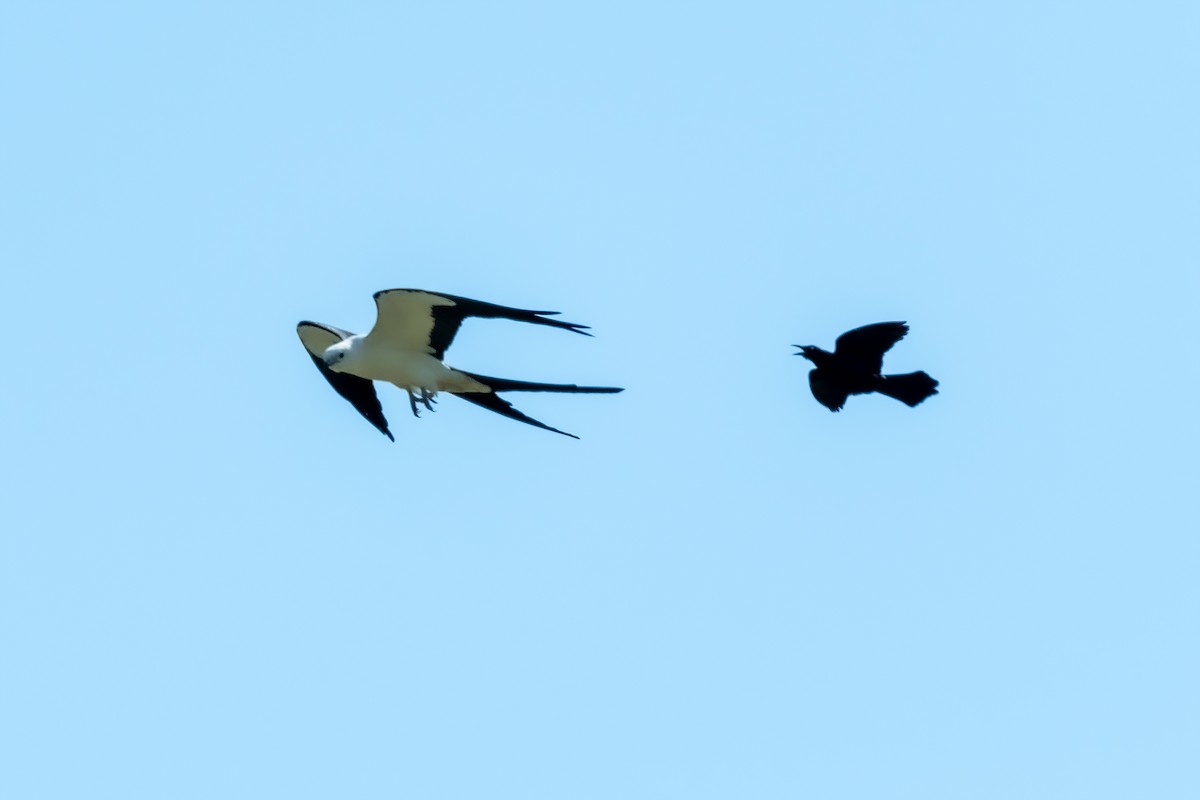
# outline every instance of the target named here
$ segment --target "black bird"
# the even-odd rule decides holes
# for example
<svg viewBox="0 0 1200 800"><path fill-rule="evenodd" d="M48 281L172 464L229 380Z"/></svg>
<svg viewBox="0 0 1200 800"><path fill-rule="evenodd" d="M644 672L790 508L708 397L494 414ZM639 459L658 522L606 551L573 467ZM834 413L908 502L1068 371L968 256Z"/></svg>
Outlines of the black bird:
<svg viewBox="0 0 1200 800"><path fill-rule="evenodd" d="M835 351L831 353L814 346L792 345L801 348L799 354L816 366L809 374L810 387L815 398L834 413L841 410L849 395L879 392L914 407L937 392L938 382L923 371L893 375L881 375L883 356L892 346L906 335L909 329L905 322L883 322L860 327L844 333L836 340Z"/></svg>

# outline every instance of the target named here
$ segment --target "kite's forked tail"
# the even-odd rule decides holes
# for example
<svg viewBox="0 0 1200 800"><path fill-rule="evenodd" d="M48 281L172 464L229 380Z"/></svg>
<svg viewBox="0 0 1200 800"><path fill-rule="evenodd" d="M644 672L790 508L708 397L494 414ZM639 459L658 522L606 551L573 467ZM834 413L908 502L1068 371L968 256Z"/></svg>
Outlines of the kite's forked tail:
<svg viewBox="0 0 1200 800"><path fill-rule="evenodd" d="M537 392L584 393L619 393L624 388L606 387L579 386L571 384L561 384L541 383L498 378L463 372L468 376L491 388L492 392L520 391Z"/></svg>
<svg viewBox="0 0 1200 800"><path fill-rule="evenodd" d="M490 388L492 392L455 393L455 396L512 419L573 438L579 437L552 427L525 415L516 409L507 401L499 397L497 393L512 391L572 393L615 393L623 391L623 388L582 386L570 384L556 384L532 382L489 377L470 373L463 373Z"/></svg>

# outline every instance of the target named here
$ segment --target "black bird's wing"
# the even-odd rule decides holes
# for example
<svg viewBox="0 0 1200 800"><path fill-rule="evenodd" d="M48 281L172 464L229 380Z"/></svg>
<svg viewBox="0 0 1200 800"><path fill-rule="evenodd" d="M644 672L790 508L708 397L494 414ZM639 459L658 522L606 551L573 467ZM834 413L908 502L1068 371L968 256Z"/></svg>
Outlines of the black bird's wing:
<svg viewBox="0 0 1200 800"><path fill-rule="evenodd" d="M834 355L852 365L854 369L877 374L881 374L883 356L892 346L906 335L909 329L905 322L883 322L860 327L847 332L837 338Z"/></svg>
<svg viewBox="0 0 1200 800"><path fill-rule="evenodd" d="M393 442L395 437L390 432L372 381L352 375L332 371L325 365L322 355L328 347L353 335L349 332L330 326L303 320L297 327L298 336L317 368L337 393L350 402L359 413Z"/></svg>
<svg viewBox="0 0 1200 800"><path fill-rule="evenodd" d="M814 396L820 403L834 412L840 411L848 398L849 393L844 386L837 381L830 378L826 372L820 369L815 369L809 372L810 387Z"/></svg>
<svg viewBox="0 0 1200 800"><path fill-rule="evenodd" d="M464 319L468 317L500 318L561 328L586 335L586 326L545 318L560 312L517 309L456 296L411 289L394 289L377 292L374 296L377 307L377 321L368 336L383 339L398 349L431 354L439 360L443 360L446 349L450 346Z"/></svg>

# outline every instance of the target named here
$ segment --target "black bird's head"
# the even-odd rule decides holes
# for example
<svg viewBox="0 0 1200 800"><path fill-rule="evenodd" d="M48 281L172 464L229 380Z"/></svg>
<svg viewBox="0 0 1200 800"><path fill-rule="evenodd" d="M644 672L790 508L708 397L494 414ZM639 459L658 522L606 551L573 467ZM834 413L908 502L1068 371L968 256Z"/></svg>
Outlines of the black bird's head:
<svg viewBox="0 0 1200 800"><path fill-rule="evenodd" d="M820 354L824 352L821 349L817 347L809 345L792 345L801 351L792 355L802 356L808 360L815 363L819 353Z"/></svg>

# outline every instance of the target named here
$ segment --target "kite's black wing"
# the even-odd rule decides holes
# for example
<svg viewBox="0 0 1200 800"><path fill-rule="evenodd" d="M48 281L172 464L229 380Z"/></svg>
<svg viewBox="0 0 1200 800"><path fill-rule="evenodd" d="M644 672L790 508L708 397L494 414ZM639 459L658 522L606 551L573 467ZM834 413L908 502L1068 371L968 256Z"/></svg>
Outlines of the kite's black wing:
<svg viewBox="0 0 1200 800"><path fill-rule="evenodd" d="M427 352L442 361L464 319L468 317L500 318L561 328L586 335L586 326L546 318L559 312L517 309L456 296L413 289L394 289L377 292L374 296L377 307L376 324L368 335L375 339L382 339L398 349L414 352Z"/></svg>
<svg viewBox="0 0 1200 800"><path fill-rule="evenodd" d="M372 381L352 375L332 371L325 365L322 355L328 347L353 335L349 332L330 326L303 320L297 327L297 332L306 350L321 373L338 394L350 402L359 413L393 442L394 438L389 429Z"/></svg>

